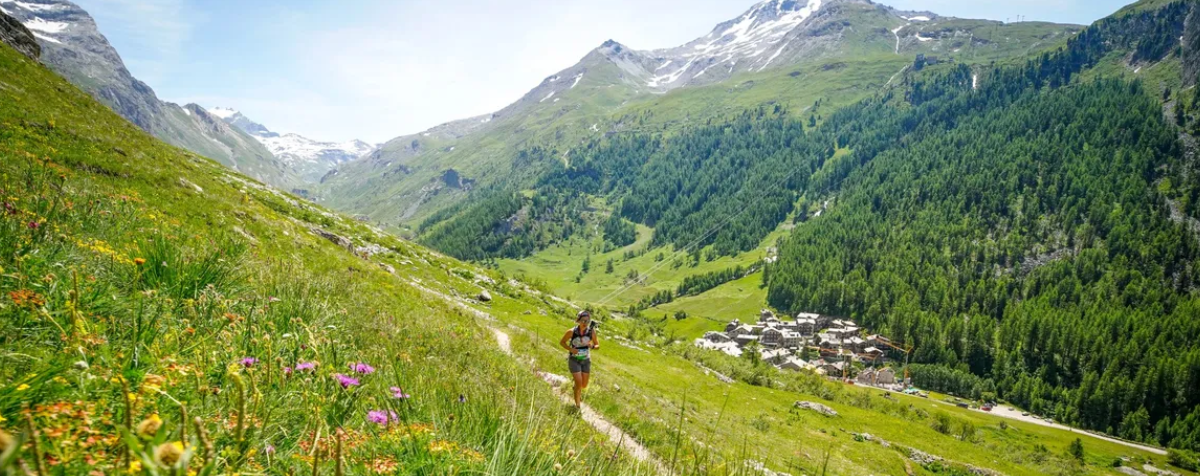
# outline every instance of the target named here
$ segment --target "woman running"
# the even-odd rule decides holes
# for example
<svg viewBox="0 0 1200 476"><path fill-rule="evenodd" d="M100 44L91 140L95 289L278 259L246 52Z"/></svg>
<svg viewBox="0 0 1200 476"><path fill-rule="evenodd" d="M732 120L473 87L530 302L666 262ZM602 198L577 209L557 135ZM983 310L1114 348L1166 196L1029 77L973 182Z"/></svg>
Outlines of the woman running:
<svg viewBox="0 0 1200 476"><path fill-rule="evenodd" d="M580 408L582 401L582 392L588 385L591 364L590 359L590 349L599 349L599 342L596 334L596 330L592 323L590 311L584 310L578 313L575 326L566 332L560 341L560 345L569 351L568 365L574 381L574 400L576 407Z"/></svg>

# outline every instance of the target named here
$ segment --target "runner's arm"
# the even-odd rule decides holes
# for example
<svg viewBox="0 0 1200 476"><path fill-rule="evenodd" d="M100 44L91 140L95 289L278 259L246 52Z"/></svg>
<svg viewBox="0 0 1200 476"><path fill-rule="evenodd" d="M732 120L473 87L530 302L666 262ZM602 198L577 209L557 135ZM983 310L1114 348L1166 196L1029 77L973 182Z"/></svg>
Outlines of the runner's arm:
<svg viewBox="0 0 1200 476"><path fill-rule="evenodd" d="M569 343L572 337L572 331L567 331L564 335L560 342L560 346L569 351L571 355L575 355L577 353L577 349L573 348Z"/></svg>
<svg viewBox="0 0 1200 476"><path fill-rule="evenodd" d="M592 349L598 349L600 345L598 337L598 331L594 329L593 328L592 335L592 346L591 344Z"/></svg>

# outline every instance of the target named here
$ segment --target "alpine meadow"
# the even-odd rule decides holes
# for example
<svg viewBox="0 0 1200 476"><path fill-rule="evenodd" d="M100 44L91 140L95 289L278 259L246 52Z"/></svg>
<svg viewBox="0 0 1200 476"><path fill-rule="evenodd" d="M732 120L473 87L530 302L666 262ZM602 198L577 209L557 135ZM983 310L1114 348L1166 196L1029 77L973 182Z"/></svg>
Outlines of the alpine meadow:
<svg viewBox="0 0 1200 476"><path fill-rule="evenodd" d="M112 3L58 0L0 0L0 471L7 475L687 475L691 476L908 475L1198 475L1200 463L1200 0L1139 0L1088 25L958 18L859 0L764 0L686 44L642 51L609 39L502 109L383 141L320 140L253 121L255 104L176 105L133 76L105 34ZM182 0L215 19L229 14L221 4ZM214 48L239 41L197 34L186 40ZM209 71L194 74L223 92L232 87ZM388 41L421 42L414 33L398 30Z"/></svg>

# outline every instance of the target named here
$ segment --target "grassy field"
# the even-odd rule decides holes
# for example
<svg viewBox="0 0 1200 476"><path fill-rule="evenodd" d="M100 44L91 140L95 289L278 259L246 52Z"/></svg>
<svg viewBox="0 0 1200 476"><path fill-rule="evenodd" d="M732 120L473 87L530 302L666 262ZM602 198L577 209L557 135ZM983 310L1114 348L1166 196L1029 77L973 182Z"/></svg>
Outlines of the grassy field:
<svg viewBox="0 0 1200 476"><path fill-rule="evenodd" d="M634 244L604 253L600 237L574 238L565 243L552 246L527 258L498 260L499 269L509 274L542 283L560 296L586 304L624 307L637 302L644 297L665 290L675 290L684 277L740 266L747 267L760 263L767 255L767 250L786 234L786 222L767 236L756 249L733 256L726 256L708 260L703 258L693 267L686 253L678 252L670 245L646 249L652 235L651 229L638 225L639 238ZM589 272L581 275L581 271L585 258L591 263ZM625 260L626 251L636 251L638 256ZM613 260L613 273L606 272L606 262ZM627 278L634 272L643 279L633 282Z"/></svg>

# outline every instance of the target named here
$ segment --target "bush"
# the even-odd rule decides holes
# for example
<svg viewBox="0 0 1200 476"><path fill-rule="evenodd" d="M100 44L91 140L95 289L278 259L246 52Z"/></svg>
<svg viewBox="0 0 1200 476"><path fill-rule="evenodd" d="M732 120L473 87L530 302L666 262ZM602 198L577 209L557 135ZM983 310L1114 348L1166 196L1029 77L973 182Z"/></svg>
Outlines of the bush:
<svg viewBox="0 0 1200 476"><path fill-rule="evenodd" d="M1178 449L1169 449L1167 455L1167 460L1168 464L1175 466L1179 468L1191 471L1200 471L1200 454L1191 451Z"/></svg>

